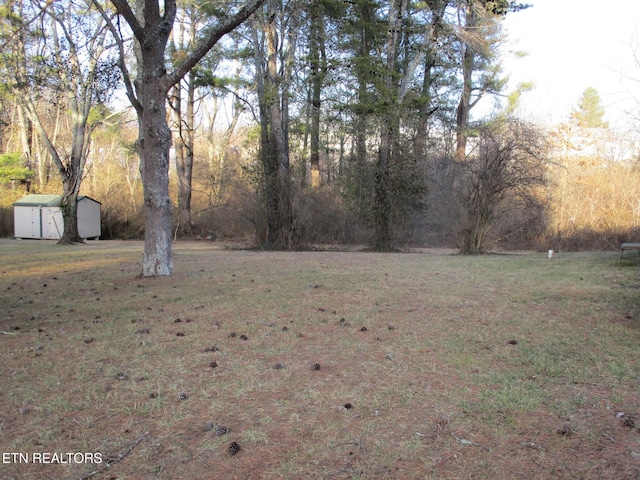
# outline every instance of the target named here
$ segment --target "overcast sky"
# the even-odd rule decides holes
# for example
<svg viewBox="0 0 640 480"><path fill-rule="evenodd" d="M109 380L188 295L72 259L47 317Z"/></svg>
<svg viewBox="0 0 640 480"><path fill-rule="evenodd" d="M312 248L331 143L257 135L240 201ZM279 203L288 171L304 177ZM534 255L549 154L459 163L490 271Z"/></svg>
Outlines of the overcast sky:
<svg viewBox="0 0 640 480"><path fill-rule="evenodd" d="M633 95L640 99L640 73L635 70L632 46L640 44L638 40L640 13L640 0L522 0L534 6L526 10L508 14L504 23L505 31L508 35L504 48L504 73L510 76L509 90L513 90L518 83L532 81L536 86L535 90L523 97L521 113L529 120L550 124L554 124L564 120L575 106L582 92L588 87L596 87L607 111L607 120L614 126L623 124L626 120L624 112L634 108ZM508 52L525 51L529 55L519 59ZM624 81L624 74L638 78L638 82Z"/></svg>

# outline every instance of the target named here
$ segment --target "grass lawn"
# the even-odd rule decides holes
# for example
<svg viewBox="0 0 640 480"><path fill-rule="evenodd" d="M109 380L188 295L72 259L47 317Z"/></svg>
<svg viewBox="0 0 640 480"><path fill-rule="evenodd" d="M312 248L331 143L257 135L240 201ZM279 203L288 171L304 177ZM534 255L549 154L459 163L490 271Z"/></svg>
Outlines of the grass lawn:
<svg viewBox="0 0 640 480"><path fill-rule="evenodd" d="M225 249L209 242L176 243L175 274L169 278L139 278L142 242L101 241L77 246L4 239L0 247L0 479L548 479L640 479L640 318L638 257L630 253L620 262L616 253L517 254L465 257L442 251L390 254L354 252L264 252Z"/></svg>

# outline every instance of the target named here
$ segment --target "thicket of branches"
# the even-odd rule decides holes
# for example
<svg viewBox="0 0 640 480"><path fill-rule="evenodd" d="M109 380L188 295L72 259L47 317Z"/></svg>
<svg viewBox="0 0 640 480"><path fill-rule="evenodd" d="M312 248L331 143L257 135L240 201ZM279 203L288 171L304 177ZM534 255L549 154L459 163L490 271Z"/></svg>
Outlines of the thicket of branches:
<svg viewBox="0 0 640 480"><path fill-rule="evenodd" d="M384 252L405 245L456 246L462 253L479 253L495 248L603 248L634 237L640 227L640 176L633 151L615 159L603 152L613 144L600 133L606 125L590 128L576 125L548 133L516 119L516 104L497 105L491 113L473 114L478 105L503 92L506 81L500 71L501 19L527 6L505 1L470 0L388 1L370 0L266 1L250 19L228 35L167 94L167 119L173 134L169 183L173 212L173 238L237 239L266 248L296 249L315 243L360 243ZM11 203L27 192L62 193L59 171L73 160L75 94L59 79L60 58L69 58L76 42L87 46L86 38L102 38L99 66L125 62L135 84L139 58L134 40L108 2L73 0L54 2L24 1L5 5L0 11L0 55L24 67L25 82L6 81L0 92L0 235L12 235ZM143 189L136 146L136 116L121 102L107 100L121 97L111 84L120 77L98 69L86 124L89 131L77 162L80 173L79 192L102 203L103 238L142 238L145 234ZM177 65L192 51L214 20L223 21L241 2L180 2L166 52L166 64ZM53 14L64 11L75 24L84 12L87 26L56 45L47 40L65 18ZM581 150L570 144L577 133L603 146ZM5 60L0 78L14 78ZM114 30L122 36L114 43Z"/></svg>

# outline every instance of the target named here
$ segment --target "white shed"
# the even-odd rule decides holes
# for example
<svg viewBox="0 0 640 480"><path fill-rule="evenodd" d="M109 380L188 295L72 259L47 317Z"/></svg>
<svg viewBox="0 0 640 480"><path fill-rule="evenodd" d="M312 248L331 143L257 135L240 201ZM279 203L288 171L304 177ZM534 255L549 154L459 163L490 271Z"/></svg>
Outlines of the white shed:
<svg viewBox="0 0 640 480"><path fill-rule="evenodd" d="M28 195L13 204L14 218L14 237L19 238L48 239L61 239L64 228L62 212L60 207L62 195ZM78 227L80 236L84 239L93 238L99 239L101 232L101 204L87 196L78 196Z"/></svg>

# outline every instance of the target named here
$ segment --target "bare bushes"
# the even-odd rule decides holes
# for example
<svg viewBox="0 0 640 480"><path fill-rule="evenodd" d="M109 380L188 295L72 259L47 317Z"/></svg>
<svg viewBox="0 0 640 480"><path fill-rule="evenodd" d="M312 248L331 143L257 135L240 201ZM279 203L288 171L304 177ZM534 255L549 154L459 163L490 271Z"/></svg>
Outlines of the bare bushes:
<svg viewBox="0 0 640 480"><path fill-rule="evenodd" d="M296 213L296 222L302 230L304 243L321 244L333 244L338 243L343 244L364 243L370 238L371 232L358 218L356 214L347 208L337 187L333 186L324 186L319 189L306 190L303 195L298 195L294 203L294 209Z"/></svg>
<svg viewBox="0 0 640 480"><path fill-rule="evenodd" d="M102 224L102 238L109 239L115 238L122 239L142 238L144 234L144 214L142 206L142 186L139 173L139 161L131 143L113 141L109 148L101 148L102 155L94 157L89 165L87 176L83 182L81 194L89 196L101 202Z"/></svg>
<svg viewBox="0 0 640 480"><path fill-rule="evenodd" d="M264 177L261 166L257 162L251 165L251 158L240 157L226 161L224 171L215 170L215 176L202 164L195 167L192 221L194 234L203 238L237 240L264 248L267 244L269 224L264 192ZM295 235L295 248L305 248L310 244L361 243L366 241L370 232L346 206L339 187L332 184L324 185L318 189L302 186L299 176L304 174L293 169L290 184L290 192L292 204L292 218L291 235Z"/></svg>
<svg viewBox="0 0 640 480"><path fill-rule="evenodd" d="M339 188L335 185L325 185L318 188L292 188L292 235L295 235L295 248L306 248L313 244L342 244L365 243L372 233L358 215L348 208L344 201ZM261 247L265 246L266 233L262 233L268 229L267 214L262 196L247 189L241 215L251 223L253 236L257 245Z"/></svg>
<svg viewBox="0 0 640 480"><path fill-rule="evenodd" d="M480 131L475 150L460 166L459 176L453 178L453 190L456 199L454 217L458 248L462 254L476 254L484 252L493 243L516 235L526 238L539 229L531 226L540 223L544 201L545 169L547 161L545 140L541 132L530 125L515 121L510 121L504 124L490 126Z"/></svg>
<svg viewBox="0 0 640 480"><path fill-rule="evenodd" d="M239 168L227 168L223 175L211 176L208 188L195 188L192 203L192 229L195 235L214 240L240 240L252 243L255 235L255 226L260 217L258 210L259 201L256 193Z"/></svg>
<svg viewBox="0 0 640 480"><path fill-rule="evenodd" d="M562 232L558 235L549 235L544 244L544 249L553 249L557 251L605 251L617 249L624 242L638 242L640 239L640 229L639 227L616 230L611 229L602 231L587 229L573 230L569 232Z"/></svg>

